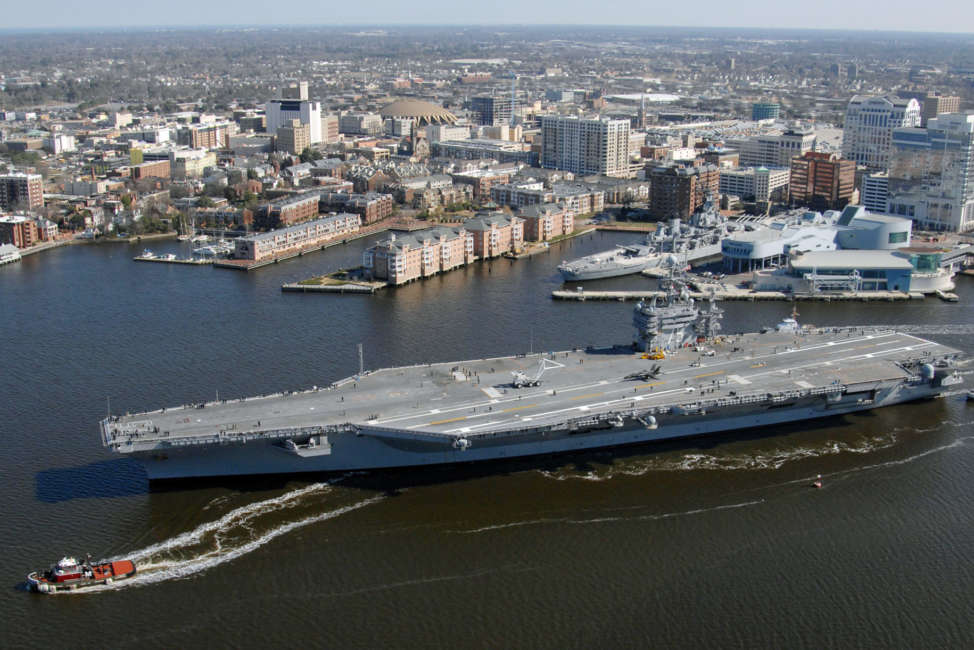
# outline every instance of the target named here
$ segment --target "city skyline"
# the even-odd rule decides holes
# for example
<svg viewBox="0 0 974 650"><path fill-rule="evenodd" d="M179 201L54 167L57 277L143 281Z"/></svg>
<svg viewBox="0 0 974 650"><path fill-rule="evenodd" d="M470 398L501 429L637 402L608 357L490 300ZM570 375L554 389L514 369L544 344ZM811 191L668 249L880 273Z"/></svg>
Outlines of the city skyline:
<svg viewBox="0 0 974 650"><path fill-rule="evenodd" d="M694 25L682 7L661 3L656 6L647 6L625 0L609 0L601 4L598 15L592 15L590 4L576 0L556 3L552 0L526 5L505 0L495 4L490 14L476 12L443 0L426 1L420 15L408 5L381 0L367 7L323 5L305 0L298 0L289 6L288 20L256 20L266 6L250 0L244 0L229 7L219 3L208 5L175 0L164 15L149 6L117 5L99 1L85 5L85 12L78 12L76 4L60 0L52 0L40 23L35 9L26 5L10 7L5 14L5 31L68 29L170 28L235 26L243 27L402 26L581 26L676 27L926 32L937 33L969 34L974 14L974 7L939 0L926 4L924 13L916 13L912 4L899 0L885 6L886 11L876 12L873 4L825 0L812 6L788 7L766 1L741 6L705 0L696 5L693 17L705 17L706 25ZM294 16L303 16L299 23Z"/></svg>

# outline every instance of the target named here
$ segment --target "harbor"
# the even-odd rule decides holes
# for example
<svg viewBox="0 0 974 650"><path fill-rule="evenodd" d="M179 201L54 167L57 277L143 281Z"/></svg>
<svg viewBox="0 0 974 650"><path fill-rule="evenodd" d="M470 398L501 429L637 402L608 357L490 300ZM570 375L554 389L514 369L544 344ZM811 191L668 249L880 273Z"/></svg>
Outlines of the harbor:
<svg viewBox="0 0 974 650"><path fill-rule="evenodd" d="M102 449L94 422L106 413L140 412L171 405L322 387L358 371L357 341L363 341L366 369L499 356L519 349L525 367L536 368L538 352L630 339L632 303L600 302L585 308L550 299L560 259L606 249L633 236L606 232L552 246L552 253L512 263L477 264L361 300L302 300L281 291L281 285L360 263L366 239L251 274L160 272L164 267L131 262L144 245L69 246L7 266L0 275L10 336L18 323L35 323L33 334L8 352L10 368L39 367L41 374L2 373L0 383L9 400L4 495L22 535L4 545L14 582L49 558L90 551L96 560L116 556L153 567L133 577L131 586L40 602L11 587L3 597L10 615L43 626L49 606L62 609L71 624L96 619L147 631L133 640L157 639L158 624L189 620L236 593L279 619L282 640L305 619L300 604L307 593L319 593L349 620L334 632L338 645L361 646L361 629L373 618L376 593L397 600L390 619L407 643L421 645L429 629L421 619L431 607L459 620L473 598L504 599L526 608L547 598L565 611L592 606L592 589L603 589L592 616L638 621L644 606L631 603L650 580L663 600L653 611L678 624L659 633L675 646L701 623L681 612L702 597L719 604L712 614L729 625L756 610L775 618L802 615L815 625L842 619L864 639L900 637L923 645L914 623L945 641L963 639L962 619L937 615L942 602L962 602L967 589L961 551L971 544L964 522L971 505L966 480L973 468L969 406L959 397L924 401L806 423L527 461L509 460L486 466L325 477L317 475L257 478L150 489L140 464ZM801 320L823 326L912 324L916 336L970 350L970 320L973 283L959 276L957 305L934 301L801 304ZM230 607L204 622L227 618L233 630L166 632L165 639L248 645L248 608ZM792 309L786 302L724 302L729 336L734 323L775 324ZM459 642L472 645L511 612L506 606L457 629ZM466 415L454 428L489 421L471 412L431 415L443 401L431 399L411 410L423 424ZM933 602L917 601L913 618L899 619L901 601L885 599L918 586L943 594ZM867 563L870 579L855 581L856 596L879 604L866 610L834 598ZM94 286L105 277L121 277L139 290L78 294L78 284ZM708 385L720 367L690 368L691 355L677 376ZM87 390L64 390L50 409L47 392L58 376L69 376ZM566 399L616 388L609 385L565 393L567 406L585 406L611 398ZM626 290L650 283L638 276L600 281L598 288ZM721 598L743 575L755 585L743 602ZM793 600L779 598L781 570L794 577ZM758 627L745 639L772 644L778 633ZM78 323L84 345L62 335L63 323ZM173 346L172 314L189 311ZM607 637L624 645L633 630L623 627ZM470 562L487 544L492 550L475 568ZM62 318L46 319L51 301L58 303ZM726 636L701 632L703 640L719 645ZM174 241L157 251L185 255ZM538 633L526 640L542 647L550 637ZM183 411L194 419L217 407ZM871 354L891 346L876 345L853 354ZM507 638L525 640L520 624ZM881 545L892 536L912 544ZM823 489L807 487L821 473ZM826 530L810 533L810 520ZM110 513L92 520L87 511Z"/></svg>

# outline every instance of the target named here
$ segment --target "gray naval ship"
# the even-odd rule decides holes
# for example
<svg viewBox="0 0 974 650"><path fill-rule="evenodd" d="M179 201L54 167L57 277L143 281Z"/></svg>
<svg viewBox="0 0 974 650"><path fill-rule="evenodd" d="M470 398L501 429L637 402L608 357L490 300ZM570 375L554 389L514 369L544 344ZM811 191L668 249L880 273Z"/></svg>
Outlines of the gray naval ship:
<svg viewBox="0 0 974 650"><path fill-rule="evenodd" d="M839 415L937 396L963 380L957 370L959 351L906 333L872 328L814 328L801 326L794 316L760 333L721 335L722 310L711 302L704 310L683 291L673 289L665 299L639 303L634 311L635 342L623 347L592 348L375 370L309 390L178 406L142 413L110 416L101 422L102 443L111 451L140 459L151 479L304 472L324 472L478 462L632 444Z"/></svg>
<svg viewBox="0 0 974 650"><path fill-rule="evenodd" d="M646 269L658 267L684 267L693 262L720 256L723 239L738 228L738 224L730 223L719 211L714 197L708 194L700 210L692 215L688 224L677 218L660 224L656 231L647 235L644 244L617 245L615 249L560 263L558 269L566 282L601 279L638 273Z"/></svg>

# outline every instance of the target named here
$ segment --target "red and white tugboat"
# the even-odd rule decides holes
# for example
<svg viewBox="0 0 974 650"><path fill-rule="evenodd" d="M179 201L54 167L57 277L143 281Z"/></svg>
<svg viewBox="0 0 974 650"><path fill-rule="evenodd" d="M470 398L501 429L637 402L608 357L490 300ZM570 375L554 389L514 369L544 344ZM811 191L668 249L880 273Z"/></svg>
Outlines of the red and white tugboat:
<svg viewBox="0 0 974 650"><path fill-rule="evenodd" d="M47 571L30 573L27 577L28 586L33 591L44 593L55 593L59 591L77 590L100 584L109 585L116 581L131 577L137 572L134 562L126 560L93 564L89 555L84 562L79 562L73 557L64 557Z"/></svg>

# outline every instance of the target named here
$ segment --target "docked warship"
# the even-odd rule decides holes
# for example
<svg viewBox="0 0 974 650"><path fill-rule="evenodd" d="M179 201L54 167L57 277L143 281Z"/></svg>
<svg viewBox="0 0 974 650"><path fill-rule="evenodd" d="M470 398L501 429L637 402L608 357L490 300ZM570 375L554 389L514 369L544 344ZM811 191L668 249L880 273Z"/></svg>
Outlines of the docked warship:
<svg viewBox="0 0 974 650"><path fill-rule="evenodd" d="M558 268L565 281L581 281L608 278L638 273L646 269L657 267L685 267L689 264L721 255L721 241L737 227L720 214L713 196L708 194L700 210L692 215L688 224L676 217L658 226L657 230L647 236L643 244L619 245L613 250L605 251L569 261L563 261Z"/></svg>
<svg viewBox="0 0 974 650"><path fill-rule="evenodd" d="M817 328L801 326L794 316L758 333L726 335L721 332L722 310L712 302L700 305L675 285L664 298L638 303L633 313L634 343L623 346L591 348L365 371L322 388L186 405L135 414L111 415L100 423L102 442L110 451L141 460L150 479L361 470L489 461L634 444L841 415L938 396L961 381L959 351L905 332L875 328Z"/></svg>

